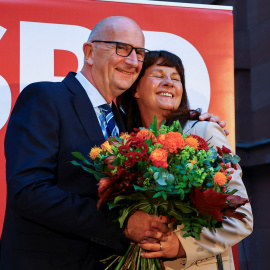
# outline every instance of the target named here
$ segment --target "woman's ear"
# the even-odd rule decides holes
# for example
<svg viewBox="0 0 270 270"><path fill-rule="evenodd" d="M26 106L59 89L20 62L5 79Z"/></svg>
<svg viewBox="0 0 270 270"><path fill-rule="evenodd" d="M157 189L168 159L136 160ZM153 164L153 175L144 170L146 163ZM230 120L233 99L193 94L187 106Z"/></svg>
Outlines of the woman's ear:
<svg viewBox="0 0 270 270"><path fill-rule="evenodd" d="M83 44L83 49L85 62L92 66L93 64L93 44L89 42L87 42Z"/></svg>
<svg viewBox="0 0 270 270"><path fill-rule="evenodd" d="M134 93L133 94L133 95L135 98L139 98L139 95L136 89Z"/></svg>

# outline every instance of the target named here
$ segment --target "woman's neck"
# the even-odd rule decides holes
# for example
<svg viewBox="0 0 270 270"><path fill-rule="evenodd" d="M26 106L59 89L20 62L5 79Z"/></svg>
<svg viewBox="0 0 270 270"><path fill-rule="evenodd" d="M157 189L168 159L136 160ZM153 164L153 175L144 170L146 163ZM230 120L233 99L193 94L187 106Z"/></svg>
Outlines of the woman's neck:
<svg viewBox="0 0 270 270"><path fill-rule="evenodd" d="M159 129L161 125L165 119L165 116L162 114L145 114L141 115L141 117L142 122L143 126L143 127L148 128L149 128L150 125L153 121L155 115L157 119L157 128Z"/></svg>

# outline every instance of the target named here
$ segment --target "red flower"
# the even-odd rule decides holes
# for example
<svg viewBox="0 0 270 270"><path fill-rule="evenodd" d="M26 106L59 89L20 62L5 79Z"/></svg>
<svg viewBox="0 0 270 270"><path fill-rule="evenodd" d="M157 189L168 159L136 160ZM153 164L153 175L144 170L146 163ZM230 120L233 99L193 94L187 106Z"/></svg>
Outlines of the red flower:
<svg viewBox="0 0 270 270"><path fill-rule="evenodd" d="M130 146L126 144L123 145L118 148L119 152L119 153L124 154L128 153L130 150Z"/></svg>
<svg viewBox="0 0 270 270"><path fill-rule="evenodd" d="M109 164L113 162L115 160L116 156L114 154L113 156L109 156L104 159L104 164Z"/></svg>
<svg viewBox="0 0 270 270"><path fill-rule="evenodd" d="M130 147L134 148L143 143L143 139L139 137L130 137L128 140L128 145L129 143Z"/></svg>
<svg viewBox="0 0 270 270"><path fill-rule="evenodd" d="M107 201L111 201L120 194L123 194L128 191L129 188L133 186L137 179L137 174L131 174L127 172L122 168L117 167L117 171L116 176L112 177L105 177L100 180L98 184L98 195L100 199L99 200L97 204L97 208L99 211L100 206Z"/></svg>
<svg viewBox="0 0 270 270"><path fill-rule="evenodd" d="M237 170L237 165L235 164L231 164L231 167L236 170Z"/></svg>
<svg viewBox="0 0 270 270"><path fill-rule="evenodd" d="M217 151L220 157L221 156L223 155L223 152L221 148L217 146L216 149L217 147Z"/></svg>
<svg viewBox="0 0 270 270"><path fill-rule="evenodd" d="M192 134L186 137L187 138L191 137L196 139L197 139L197 140L199 143L198 149L203 150L203 149L207 151L209 150L209 147L207 143L204 139L197 135Z"/></svg>
<svg viewBox="0 0 270 270"><path fill-rule="evenodd" d="M231 150L226 147L223 145L222 148L223 152L229 154L231 153Z"/></svg>
<svg viewBox="0 0 270 270"><path fill-rule="evenodd" d="M138 143L138 148L144 152L147 152L149 149L148 145L146 143L142 142L139 144Z"/></svg>
<svg viewBox="0 0 270 270"><path fill-rule="evenodd" d="M232 151L223 145L222 148L218 147L219 146L216 147L219 155L221 156L224 154L222 153L228 154L232 153L230 152Z"/></svg>
<svg viewBox="0 0 270 270"><path fill-rule="evenodd" d="M141 160L144 161L149 159L149 154L148 156L147 152L142 152Z"/></svg>

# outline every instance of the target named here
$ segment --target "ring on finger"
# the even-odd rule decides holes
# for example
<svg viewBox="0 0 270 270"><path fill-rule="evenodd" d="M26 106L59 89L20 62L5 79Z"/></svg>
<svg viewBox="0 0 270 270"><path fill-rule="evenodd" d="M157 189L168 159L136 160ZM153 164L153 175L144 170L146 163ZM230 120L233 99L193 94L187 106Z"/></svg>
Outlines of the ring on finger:
<svg viewBox="0 0 270 270"><path fill-rule="evenodd" d="M161 252L163 248L161 244L161 243L159 243L160 245L160 250Z"/></svg>

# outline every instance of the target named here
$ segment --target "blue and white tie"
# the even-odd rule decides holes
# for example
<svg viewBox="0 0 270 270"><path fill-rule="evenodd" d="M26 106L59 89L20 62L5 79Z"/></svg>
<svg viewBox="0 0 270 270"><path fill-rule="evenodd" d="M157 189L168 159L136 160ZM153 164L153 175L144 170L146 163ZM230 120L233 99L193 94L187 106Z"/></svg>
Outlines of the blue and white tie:
<svg viewBox="0 0 270 270"><path fill-rule="evenodd" d="M113 113L109 105L105 104L99 106L100 111L104 117L103 121L101 121L101 126L105 139L106 140L107 140L109 136L118 136L119 134L119 130L115 122L114 118Z"/></svg>

